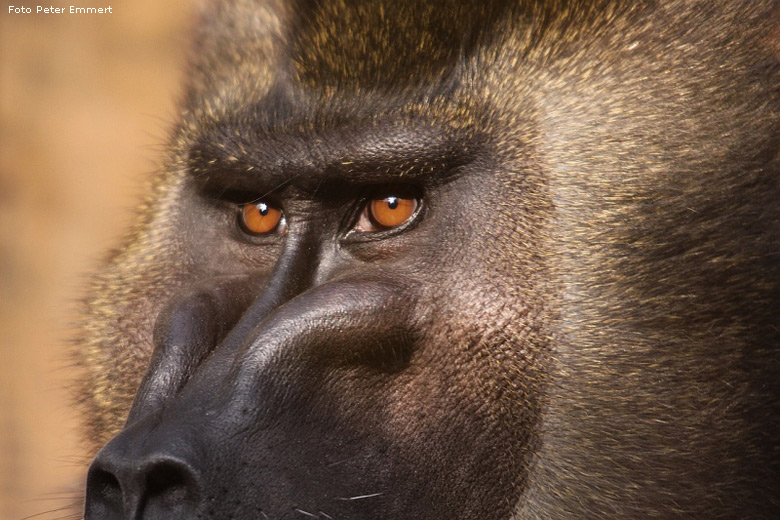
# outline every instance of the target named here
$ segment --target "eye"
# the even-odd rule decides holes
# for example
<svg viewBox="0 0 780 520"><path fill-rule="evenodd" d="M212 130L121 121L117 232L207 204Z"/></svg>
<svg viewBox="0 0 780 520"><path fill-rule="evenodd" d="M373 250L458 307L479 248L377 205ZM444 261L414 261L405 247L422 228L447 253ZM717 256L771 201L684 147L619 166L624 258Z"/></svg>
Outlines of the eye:
<svg viewBox="0 0 780 520"><path fill-rule="evenodd" d="M272 233L278 229L283 219L281 210L264 201L242 205L240 219L241 226L245 232L254 235L264 235Z"/></svg>
<svg viewBox="0 0 780 520"><path fill-rule="evenodd" d="M362 232L373 232L382 231L398 227L406 223L414 216L416 211L419 206L419 198L411 197L390 195L383 197L370 199L365 206L357 223L355 229Z"/></svg>

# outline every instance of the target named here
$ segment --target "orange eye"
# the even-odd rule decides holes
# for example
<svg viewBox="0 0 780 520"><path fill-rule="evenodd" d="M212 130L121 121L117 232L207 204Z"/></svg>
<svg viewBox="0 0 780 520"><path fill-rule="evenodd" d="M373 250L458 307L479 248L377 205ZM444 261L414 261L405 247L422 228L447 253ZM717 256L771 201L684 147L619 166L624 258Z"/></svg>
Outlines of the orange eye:
<svg viewBox="0 0 780 520"><path fill-rule="evenodd" d="M381 231L397 227L408 221L414 214L419 204L417 198L407 198L395 196L388 196L386 197L370 200L365 209L356 227L360 231L368 231L372 232Z"/></svg>
<svg viewBox="0 0 780 520"><path fill-rule="evenodd" d="M242 207L241 222L242 226L248 233L256 235L268 234L276 230L282 219L282 214L280 210L264 202L246 204Z"/></svg>
<svg viewBox="0 0 780 520"><path fill-rule="evenodd" d="M418 202L414 199L410 199L391 196L382 199L378 199L370 201L369 210L370 216L375 223L382 227L387 228L397 227L407 221L412 215L416 209Z"/></svg>

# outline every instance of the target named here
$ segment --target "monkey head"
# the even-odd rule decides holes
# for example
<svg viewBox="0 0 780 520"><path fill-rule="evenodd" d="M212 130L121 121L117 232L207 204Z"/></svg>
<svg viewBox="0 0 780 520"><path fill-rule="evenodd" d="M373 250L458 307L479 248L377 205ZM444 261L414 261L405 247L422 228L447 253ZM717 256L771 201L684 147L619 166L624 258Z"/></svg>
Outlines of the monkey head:
<svg viewBox="0 0 780 520"><path fill-rule="evenodd" d="M94 446L103 445L88 475L86 519L231 518L262 519L372 519L777 518L778 510L780 383L780 169L778 161L780 77L773 29L779 25L775 1L382 1L232 0L207 4L196 34L181 111L170 138L167 156L132 231L93 282L77 354L87 374L81 393Z"/></svg>

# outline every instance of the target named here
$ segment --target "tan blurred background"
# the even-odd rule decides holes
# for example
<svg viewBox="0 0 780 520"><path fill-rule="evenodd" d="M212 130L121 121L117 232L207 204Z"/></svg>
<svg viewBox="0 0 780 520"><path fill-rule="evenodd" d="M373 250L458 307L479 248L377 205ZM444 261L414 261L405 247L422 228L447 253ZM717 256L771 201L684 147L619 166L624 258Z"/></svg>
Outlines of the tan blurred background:
<svg viewBox="0 0 780 520"><path fill-rule="evenodd" d="M69 400L67 386L74 376L65 353L72 333L73 311L87 276L128 223L146 180L162 156L161 147L174 112L194 9L191 1L132 0L114 3L49 1L46 6L112 7L112 15L35 14L32 2L33 14L9 14L5 3L0 14L0 520L15 520L38 515L35 519L80 518L80 512L66 506L78 500L87 461L79 447L78 417Z"/></svg>

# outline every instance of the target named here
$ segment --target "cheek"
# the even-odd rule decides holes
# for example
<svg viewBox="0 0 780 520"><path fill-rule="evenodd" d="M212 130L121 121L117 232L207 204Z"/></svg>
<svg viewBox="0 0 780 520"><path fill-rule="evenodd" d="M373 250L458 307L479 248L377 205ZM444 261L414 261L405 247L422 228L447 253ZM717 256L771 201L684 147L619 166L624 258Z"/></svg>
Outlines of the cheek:
<svg viewBox="0 0 780 520"><path fill-rule="evenodd" d="M550 357L552 321L547 302L542 234L516 214L511 221L499 205L485 203L474 189L468 204L433 204L424 226L436 222L457 222L458 226L445 226L437 231L436 248L415 262L420 268L418 311L425 336L408 369L399 378L387 400L388 426L400 441L409 443L413 450L438 453L441 458L469 457L469 453L479 451L479 458L490 461L498 468L504 468L510 459L512 467L501 477L516 483L523 479L534 441L532 433L536 428L546 384L543 376ZM525 249L506 254L510 240L525 244ZM469 193L468 187L453 185L452 189ZM479 464L475 457L469 464Z"/></svg>
<svg viewBox="0 0 780 520"><path fill-rule="evenodd" d="M518 483L524 479L529 455L533 448L532 433L537 427L545 381L542 375L549 356L550 346L542 309L504 303L500 294L492 294L483 286L462 283L446 297L427 302L425 311L419 312L429 320L426 334L409 367L398 378L390 393L383 399L387 404L387 429L408 453L423 453L434 459L443 460L442 466L471 467L489 461L491 466L485 475Z"/></svg>

